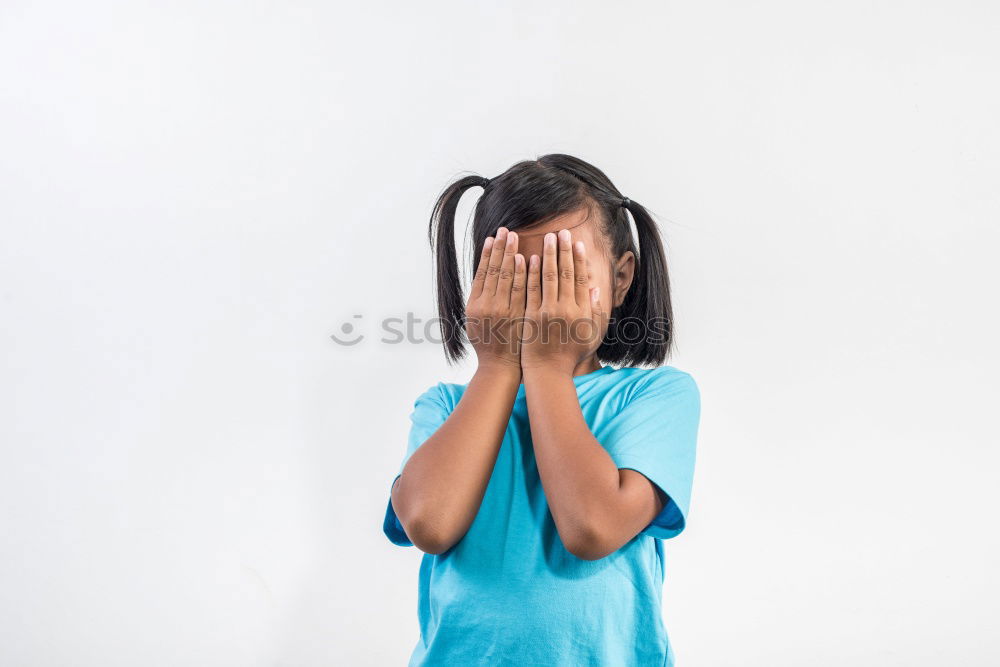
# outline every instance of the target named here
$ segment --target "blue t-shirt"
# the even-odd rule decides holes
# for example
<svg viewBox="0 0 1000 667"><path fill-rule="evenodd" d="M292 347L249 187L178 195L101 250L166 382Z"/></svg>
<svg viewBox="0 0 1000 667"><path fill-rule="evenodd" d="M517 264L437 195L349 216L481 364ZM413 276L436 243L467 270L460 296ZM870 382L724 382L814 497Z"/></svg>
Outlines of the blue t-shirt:
<svg viewBox="0 0 1000 667"><path fill-rule="evenodd" d="M664 566L662 540L678 535L686 524L691 490L700 408L699 390L690 375L674 368L637 369L605 367L574 379L582 412L589 429L619 467L641 472L667 494L669 501L657 518L632 540L607 557L594 561L580 560L563 547L547 505L534 457L523 383L519 388L512 412L482 504L466 535L449 550L439 555L424 554L419 573L418 614L421 633L409 665L671 666L675 659L660 615ZM466 385L439 383L422 394L414 403L408 447L399 472L413 453L443 423L461 398ZM412 547L389 500L383 530L394 544Z"/></svg>

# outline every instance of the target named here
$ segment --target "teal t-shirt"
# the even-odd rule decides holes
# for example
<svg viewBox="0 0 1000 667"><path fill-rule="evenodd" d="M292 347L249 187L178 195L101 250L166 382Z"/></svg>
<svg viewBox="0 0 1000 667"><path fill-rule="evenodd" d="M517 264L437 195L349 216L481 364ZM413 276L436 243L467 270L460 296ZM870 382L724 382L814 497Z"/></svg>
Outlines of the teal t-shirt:
<svg viewBox="0 0 1000 667"><path fill-rule="evenodd" d="M418 608L420 635L409 665L670 666L675 662L660 611L664 568L662 540L678 535L686 524L691 490L700 408L699 390L690 375L670 366L644 369L605 367L574 379L585 422L619 468L631 468L643 474L667 494L669 501L652 524L613 554L595 561L580 560L563 547L547 505L533 453L524 388L521 384L481 507L465 536L449 550L439 555L424 554L419 573ZM443 423L461 398L465 385L438 383L415 400L407 449L399 473L411 455ZM389 500L383 530L394 544L412 547Z"/></svg>

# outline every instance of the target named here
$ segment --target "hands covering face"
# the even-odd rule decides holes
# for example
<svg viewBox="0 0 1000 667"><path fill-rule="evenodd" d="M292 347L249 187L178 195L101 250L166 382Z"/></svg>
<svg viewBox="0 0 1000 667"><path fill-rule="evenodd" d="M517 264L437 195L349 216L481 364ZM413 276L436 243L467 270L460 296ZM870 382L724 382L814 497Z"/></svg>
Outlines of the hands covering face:
<svg viewBox="0 0 1000 667"><path fill-rule="evenodd" d="M609 319L601 303L599 287L591 287L590 266L583 241L573 242L571 232L566 229L544 235L542 256L532 255L528 262L518 251L518 235L500 227L495 238L491 237L485 241L468 303L466 329L481 364L497 363L523 369L548 368L569 374L600 346Z"/></svg>

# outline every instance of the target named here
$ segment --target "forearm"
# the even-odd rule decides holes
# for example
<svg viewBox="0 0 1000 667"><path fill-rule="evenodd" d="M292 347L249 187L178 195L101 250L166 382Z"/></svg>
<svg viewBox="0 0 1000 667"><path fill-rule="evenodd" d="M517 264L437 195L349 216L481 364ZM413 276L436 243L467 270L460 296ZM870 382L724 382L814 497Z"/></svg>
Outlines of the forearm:
<svg viewBox="0 0 1000 667"><path fill-rule="evenodd" d="M467 531L477 513L486 490L509 419L520 381L520 369L515 366L489 365L480 367L469 383L454 411L435 433L411 456L392 491L393 506L407 534L417 547L428 553L440 553L455 544Z"/></svg>
<svg viewBox="0 0 1000 667"><path fill-rule="evenodd" d="M613 460L592 434L583 417L572 375L544 368L525 371L525 389L536 462L551 512L561 534L570 534L587 530L614 499L619 487L619 472Z"/></svg>
<svg viewBox="0 0 1000 667"><path fill-rule="evenodd" d="M582 558L593 559L602 557L615 550L638 533L661 510L662 502L650 484L635 471L621 471L605 449L592 434L583 417L572 375L546 367L524 371L527 404L537 466L549 507L561 539L568 550Z"/></svg>

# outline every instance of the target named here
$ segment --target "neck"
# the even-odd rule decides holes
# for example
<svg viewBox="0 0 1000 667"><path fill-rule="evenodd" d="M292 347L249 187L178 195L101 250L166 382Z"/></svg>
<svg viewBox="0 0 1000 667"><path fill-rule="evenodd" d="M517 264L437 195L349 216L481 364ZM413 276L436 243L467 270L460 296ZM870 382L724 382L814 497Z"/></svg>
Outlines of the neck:
<svg viewBox="0 0 1000 667"><path fill-rule="evenodd" d="M574 370L573 377L587 374L597 370L602 367L601 363L597 360L596 355L591 355L579 363Z"/></svg>

